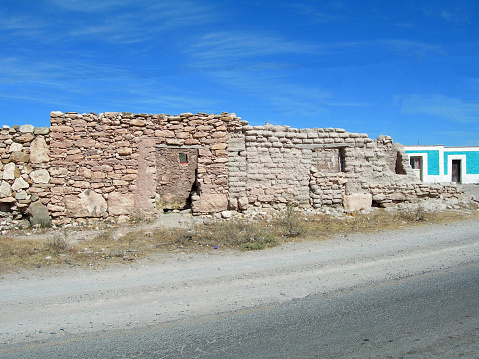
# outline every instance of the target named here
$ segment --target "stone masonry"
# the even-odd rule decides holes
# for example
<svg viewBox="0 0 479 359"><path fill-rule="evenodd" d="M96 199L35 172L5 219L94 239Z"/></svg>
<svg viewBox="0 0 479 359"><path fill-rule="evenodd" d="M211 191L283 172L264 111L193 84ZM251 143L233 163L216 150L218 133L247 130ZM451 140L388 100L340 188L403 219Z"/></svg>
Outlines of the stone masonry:
<svg viewBox="0 0 479 359"><path fill-rule="evenodd" d="M49 171L50 166L49 147L49 127L43 127L35 128L29 125L11 127L5 126L0 130L0 152L1 156L0 171L0 227L8 227L24 217L33 203L42 207L48 204L50 200L51 178Z"/></svg>
<svg viewBox="0 0 479 359"><path fill-rule="evenodd" d="M373 205L386 207L395 203L415 201L419 198L458 197L458 189L455 185L424 184L414 176L402 148L387 136L379 136L377 140L370 139L366 134L352 133L336 128L295 129L287 126L252 126L234 114L183 113L177 116L123 113L88 114L51 112L51 127L34 128L30 125L3 127L0 133L0 152L3 160L0 166L0 214L5 225L32 215L32 208L46 207L54 223L87 222L103 219L119 221L134 217L152 216L158 210L190 207L194 214L215 213L227 210L245 211L250 208L283 208L287 203L317 209L333 207L357 210Z"/></svg>
<svg viewBox="0 0 479 359"><path fill-rule="evenodd" d="M421 198L450 198L458 195L458 187L451 185L427 185L422 183L413 174L401 145L393 143L389 136L379 136L377 140L370 139L366 134L350 133L338 128L310 129L295 129L288 126L252 126L244 123L240 131L229 136L229 194L230 208L244 210L250 207L268 207L283 208L287 202L298 206L315 208L338 207L354 210L370 207L372 205L384 207L400 202L411 202Z"/></svg>

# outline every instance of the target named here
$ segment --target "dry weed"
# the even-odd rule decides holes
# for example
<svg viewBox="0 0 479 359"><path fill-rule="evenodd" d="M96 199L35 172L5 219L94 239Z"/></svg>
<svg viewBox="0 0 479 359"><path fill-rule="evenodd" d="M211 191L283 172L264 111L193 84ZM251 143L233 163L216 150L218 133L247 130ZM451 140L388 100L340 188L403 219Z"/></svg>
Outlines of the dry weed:
<svg viewBox="0 0 479 359"><path fill-rule="evenodd" d="M306 216L289 207L270 222L263 220L239 220L217 221L184 229L157 229L150 231L124 228L102 229L94 238L76 244L68 243L65 232L57 233L49 240L45 240L8 236L0 237L0 270L20 268L29 268L62 264L96 267L112 262L122 262L135 260L156 252L175 251L195 251L216 248L228 248L240 250L258 250L278 245L283 242L302 240L319 240L342 234L357 232L369 233L381 230L397 229L423 223L439 223L469 218L478 215L478 210L462 211L426 212L419 206L413 209L391 212L382 209L366 214L351 214L340 217L325 215Z"/></svg>

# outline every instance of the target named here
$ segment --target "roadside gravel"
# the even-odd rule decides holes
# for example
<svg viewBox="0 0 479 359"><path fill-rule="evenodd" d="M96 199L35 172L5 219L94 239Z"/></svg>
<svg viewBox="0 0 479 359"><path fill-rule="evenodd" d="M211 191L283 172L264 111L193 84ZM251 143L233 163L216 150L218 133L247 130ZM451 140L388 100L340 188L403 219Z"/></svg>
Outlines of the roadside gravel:
<svg viewBox="0 0 479 359"><path fill-rule="evenodd" d="M258 252L214 251L206 253L179 253L163 254L133 263L115 265L102 270L71 268L41 269L3 275L0 279L0 352L7 350L9 345L63 338L84 334L163 323L188 317L207 315L291 300L309 295L348 289L374 282L393 280L479 261L479 224L477 219L446 224L417 226L397 231L388 231L365 235L360 233L314 242L289 243L282 246Z"/></svg>

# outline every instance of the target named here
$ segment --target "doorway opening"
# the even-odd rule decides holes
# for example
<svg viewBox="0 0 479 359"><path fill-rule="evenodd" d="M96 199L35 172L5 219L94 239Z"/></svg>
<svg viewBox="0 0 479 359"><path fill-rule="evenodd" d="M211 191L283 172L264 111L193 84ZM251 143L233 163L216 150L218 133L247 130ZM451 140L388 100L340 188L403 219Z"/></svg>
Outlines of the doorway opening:
<svg viewBox="0 0 479 359"><path fill-rule="evenodd" d="M198 191L197 184L198 148L158 147L156 160L157 168L156 205L157 209L163 209L163 211L169 211L177 209L181 210L191 208L192 195Z"/></svg>
<svg viewBox="0 0 479 359"><path fill-rule="evenodd" d="M460 183L462 182L461 175L461 160L452 160L452 164L451 173L452 171L451 178L452 176L451 181L456 183Z"/></svg>
<svg viewBox="0 0 479 359"><path fill-rule="evenodd" d="M410 164L413 171L418 178L422 181L423 179L423 158L420 156L411 156L410 159Z"/></svg>

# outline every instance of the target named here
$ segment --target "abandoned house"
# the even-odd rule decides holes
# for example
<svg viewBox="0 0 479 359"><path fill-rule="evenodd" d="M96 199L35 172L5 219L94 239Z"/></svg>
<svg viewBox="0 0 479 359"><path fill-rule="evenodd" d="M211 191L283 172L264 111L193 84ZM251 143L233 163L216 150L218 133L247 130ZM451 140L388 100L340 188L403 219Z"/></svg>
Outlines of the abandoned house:
<svg viewBox="0 0 479 359"><path fill-rule="evenodd" d="M387 136L379 136L376 141L361 133L350 133L338 128L295 129L288 126L252 126L232 113L213 114L199 113L184 113L178 116L123 113L88 114L51 112L50 127L17 126L1 128L0 200L1 214L13 222L37 211L47 211L54 223L82 222L99 219L121 220L133 215L149 216L164 208L190 208L194 214L216 213L226 210L244 211L254 208L282 208L288 203L307 208L341 207L347 210L357 210L373 206L385 206L404 201L414 201L418 198L454 197L458 195L457 186L425 183L418 179L403 148Z"/></svg>

